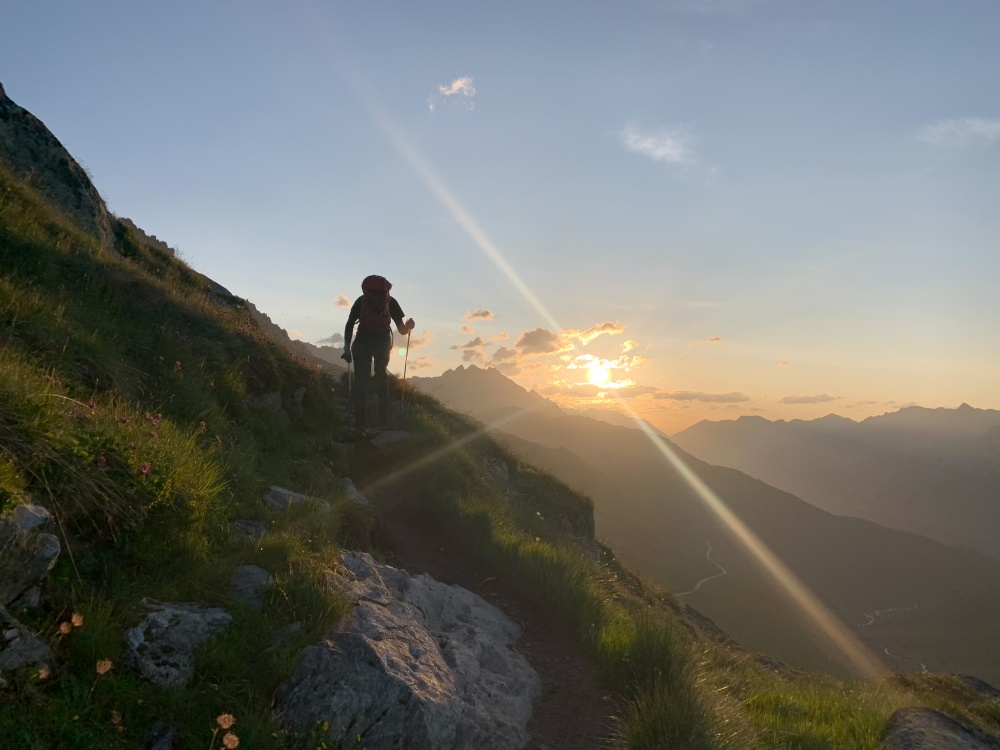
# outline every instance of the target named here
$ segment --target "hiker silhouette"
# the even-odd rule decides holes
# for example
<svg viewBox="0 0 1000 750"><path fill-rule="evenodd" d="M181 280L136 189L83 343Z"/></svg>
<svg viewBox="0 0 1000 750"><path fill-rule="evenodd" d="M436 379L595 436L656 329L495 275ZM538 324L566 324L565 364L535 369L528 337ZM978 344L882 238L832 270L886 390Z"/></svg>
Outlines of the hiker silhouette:
<svg viewBox="0 0 1000 750"><path fill-rule="evenodd" d="M353 360L355 364L356 382L354 397L355 430L360 433L367 432L367 399L370 378L374 377L379 409L380 428L388 427L388 384L386 371L393 342L391 327L393 321L401 335L407 335L415 326L413 319L403 321L404 314L397 300L390 295L391 283L382 276L370 275L362 281L362 294L352 305L344 333L344 351L342 358L350 364ZM358 326L357 337L354 336L354 325Z"/></svg>

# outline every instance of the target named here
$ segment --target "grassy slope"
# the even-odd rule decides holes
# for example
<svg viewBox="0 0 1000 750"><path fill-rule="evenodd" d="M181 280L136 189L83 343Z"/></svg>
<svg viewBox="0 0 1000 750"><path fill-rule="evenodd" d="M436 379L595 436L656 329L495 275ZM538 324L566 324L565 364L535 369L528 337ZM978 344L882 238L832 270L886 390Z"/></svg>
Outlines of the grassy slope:
<svg viewBox="0 0 1000 750"><path fill-rule="evenodd" d="M182 263L141 246L128 232L118 231L118 254L105 253L9 175L0 171L0 499L5 509L22 500L40 503L55 511L68 550L47 582L42 608L21 615L57 652L57 669L46 679L33 670L10 676L0 704L0 738L10 747L140 747L158 721L180 728L179 748L208 747L215 715L234 713L244 747L290 747L307 744L281 735L269 709L272 690L291 669L297 647L317 637L346 611L343 603L326 591L322 581L338 543L364 547L370 519L343 502L339 483L330 471L330 440L341 427L330 400L334 384L267 341L238 301L219 300ZM998 731L997 705L979 701L956 680L941 677L872 686L762 668L759 658L721 644L701 631L669 595L632 577L606 550L598 563L581 553L580 538L590 534L588 501L540 472L521 466L509 492L490 479L483 460L495 456L516 467L517 461L468 422L417 396L406 419L418 437L367 465L364 451L352 470L360 475L429 467L439 513L462 516L474 531L482 554L504 561L577 626L581 646L593 656L622 697L618 746L633 748L875 748L882 723L895 706L918 702L950 707ZM201 650L195 680L181 693L155 690L120 665L123 629L139 621L143 596L225 605L236 615L232 627ZM234 605L227 582L235 567L249 561L269 569L279 582L261 613ZM270 483L335 500L335 511L268 515L258 498ZM296 388L305 387L304 414L292 420L271 411L247 409L247 398L279 391L287 404ZM235 518L261 518L275 529L254 545L239 541L228 522ZM293 621L306 624L296 638L265 655L275 635ZM58 632L74 612L83 615L83 625ZM94 673L101 658L116 664L107 675Z"/></svg>

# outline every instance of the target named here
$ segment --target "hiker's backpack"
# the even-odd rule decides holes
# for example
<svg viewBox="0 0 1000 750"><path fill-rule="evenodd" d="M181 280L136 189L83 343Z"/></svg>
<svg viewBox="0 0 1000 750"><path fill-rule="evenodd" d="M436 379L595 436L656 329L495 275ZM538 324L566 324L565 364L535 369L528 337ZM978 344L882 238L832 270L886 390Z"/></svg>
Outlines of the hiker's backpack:
<svg viewBox="0 0 1000 750"><path fill-rule="evenodd" d="M363 298L360 314L359 331L386 331L391 330L391 318L389 310L389 304L391 283L382 276L370 275L363 280L362 284Z"/></svg>

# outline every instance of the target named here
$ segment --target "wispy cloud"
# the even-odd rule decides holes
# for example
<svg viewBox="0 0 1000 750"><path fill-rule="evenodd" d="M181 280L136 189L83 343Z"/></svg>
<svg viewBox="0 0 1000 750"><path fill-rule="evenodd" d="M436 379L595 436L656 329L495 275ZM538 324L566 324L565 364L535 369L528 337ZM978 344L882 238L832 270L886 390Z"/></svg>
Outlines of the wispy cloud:
<svg viewBox="0 0 1000 750"><path fill-rule="evenodd" d="M478 320L494 320L494 314L491 310L481 308L476 310L466 312L462 319L471 321Z"/></svg>
<svg viewBox="0 0 1000 750"><path fill-rule="evenodd" d="M411 349L418 349L427 346L436 339L436 332L432 330L428 330L414 335L411 334L409 345Z"/></svg>
<svg viewBox="0 0 1000 750"><path fill-rule="evenodd" d="M600 323L587 329L567 329L561 332L561 335L571 339L577 339L583 344L587 344L601 335L621 335L626 329L625 325L619 322L613 322L609 321Z"/></svg>
<svg viewBox="0 0 1000 750"><path fill-rule="evenodd" d="M407 366L411 370L418 370L430 368L434 366L432 361L425 355L424 355L417 358Z"/></svg>
<svg viewBox="0 0 1000 750"><path fill-rule="evenodd" d="M790 363L789 360L778 360L777 363L778 367L783 368L787 367Z"/></svg>
<svg viewBox="0 0 1000 750"><path fill-rule="evenodd" d="M333 300L334 305L339 308L348 308L352 306L352 300L345 295L341 295Z"/></svg>
<svg viewBox="0 0 1000 750"><path fill-rule="evenodd" d="M916 135L917 139L934 146L947 147L955 147L964 146L975 142L990 143L1000 141L1000 119L993 119L966 117L939 121L921 128Z"/></svg>
<svg viewBox="0 0 1000 750"><path fill-rule="evenodd" d="M481 349L486 346L486 341L479 336L478 335L475 339L471 340L464 344L456 344L448 347L453 350L472 350Z"/></svg>
<svg viewBox="0 0 1000 750"><path fill-rule="evenodd" d="M429 111L433 113L439 104L452 98L456 101L461 101L464 107L470 110L475 108L473 100L476 94L473 76L463 76L452 80L451 84L438 84L436 93L428 98L427 103Z"/></svg>
<svg viewBox="0 0 1000 750"><path fill-rule="evenodd" d="M690 342L686 343L688 347L693 348L702 344L718 344L725 343L724 338L717 336L713 336L702 340Z"/></svg>
<svg viewBox="0 0 1000 750"><path fill-rule="evenodd" d="M780 398L779 403L784 404L817 404L830 402L841 398L837 396L832 396L825 394L820 394L816 395L791 395Z"/></svg>
<svg viewBox="0 0 1000 750"><path fill-rule="evenodd" d="M671 391L661 391L655 394L653 398L660 399L682 401L697 401L713 403L741 403L749 401L751 399L744 394L739 392L721 393L712 393L696 391L676 390Z"/></svg>
<svg viewBox="0 0 1000 750"><path fill-rule="evenodd" d="M334 333L334 334L316 341L316 345L330 345L335 347L339 347L343 345L344 341L343 335L340 333Z"/></svg>
<svg viewBox="0 0 1000 750"><path fill-rule="evenodd" d="M622 144L627 150L647 157L654 161L679 166L692 166L698 163L691 136L682 129L649 131L641 129L631 123L620 131L619 136Z"/></svg>

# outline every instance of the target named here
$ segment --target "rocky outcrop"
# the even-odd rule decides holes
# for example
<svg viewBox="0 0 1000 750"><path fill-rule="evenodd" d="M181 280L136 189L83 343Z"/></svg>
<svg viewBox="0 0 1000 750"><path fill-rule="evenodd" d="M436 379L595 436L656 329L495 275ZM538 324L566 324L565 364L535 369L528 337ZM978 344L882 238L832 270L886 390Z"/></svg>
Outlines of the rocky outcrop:
<svg viewBox="0 0 1000 750"><path fill-rule="evenodd" d="M233 618L226 610L188 603L147 603L153 608L143 621L126 632L126 662L155 686L177 689L185 687L193 676L196 652L208 639L224 630Z"/></svg>
<svg viewBox="0 0 1000 750"><path fill-rule="evenodd" d="M344 569L343 585L356 604L353 612L329 640L305 649L293 678L279 689L275 703L288 729L304 734L327 721L330 737L362 735L364 745L371 750L410 748L414 750L505 750L523 747L529 739L526 729L534 697L539 693L539 678L523 656L510 649L520 636L520 628L495 607L461 587L445 585L426 575L410 576L404 571L376 563L368 554L344 553L338 558Z"/></svg>
<svg viewBox="0 0 1000 750"><path fill-rule="evenodd" d="M0 605L6 605L45 578L55 564L60 552L59 538L53 534L54 522L48 510L39 505L21 504L16 507L12 513L0 519Z"/></svg>
<svg viewBox="0 0 1000 750"><path fill-rule="evenodd" d="M883 731L882 750L1000 750L1000 740L960 720L941 712L926 707L907 707L898 710L891 716Z"/></svg>
<svg viewBox="0 0 1000 750"><path fill-rule="evenodd" d="M304 504L314 504L329 510L330 506L329 501L319 498L313 497L275 486L271 486L265 494L264 499L266 505L270 508L276 510L286 510L295 505Z"/></svg>
<svg viewBox="0 0 1000 750"><path fill-rule="evenodd" d="M84 231L91 235L107 250L113 247L113 219L88 175L42 122L29 112L12 101L0 86L0 163L24 180L48 202L60 210Z"/></svg>
<svg viewBox="0 0 1000 750"><path fill-rule="evenodd" d="M255 565L245 565L240 567L235 571L232 581L233 595L236 600L258 610L262 609L264 604L264 592L274 584L274 578L264 569Z"/></svg>

